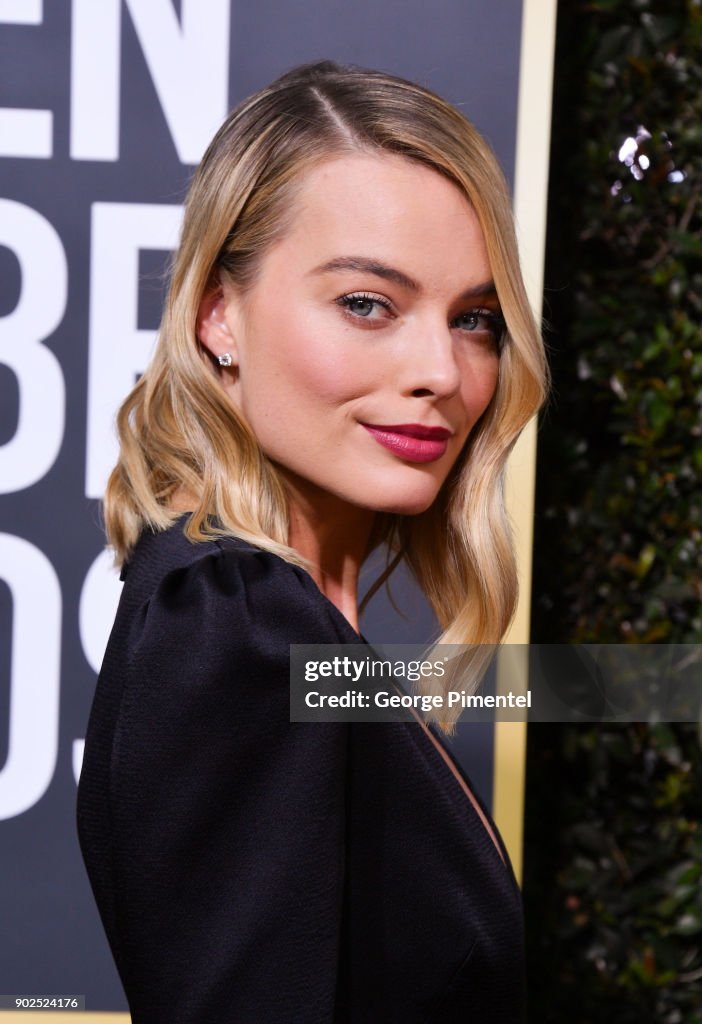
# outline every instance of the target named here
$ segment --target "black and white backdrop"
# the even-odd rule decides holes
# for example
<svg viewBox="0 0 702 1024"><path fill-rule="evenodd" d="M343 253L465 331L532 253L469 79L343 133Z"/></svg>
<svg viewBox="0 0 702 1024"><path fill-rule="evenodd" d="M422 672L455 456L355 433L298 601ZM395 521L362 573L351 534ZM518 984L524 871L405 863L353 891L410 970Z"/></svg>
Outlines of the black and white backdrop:
<svg viewBox="0 0 702 1024"><path fill-rule="evenodd" d="M121 400L147 363L158 323L166 261L178 234L182 202L194 165L231 106L296 63L326 57L390 71L426 84L457 104L490 139L510 179L514 170L522 1L420 0L136 0L0 0L0 829L0 898L3 926L0 938L0 993L84 993L90 1010L119 1011L127 1009L82 866L75 831L75 793L91 696L120 590L101 530L99 499L116 454L112 419ZM421 641L432 631L431 617L402 578L392 588L409 619L399 619L384 598L375 599L362 622L366 637L382 642ZM474 729L460 751L481 791L490 799L492 763L490 731Z"/></svg>

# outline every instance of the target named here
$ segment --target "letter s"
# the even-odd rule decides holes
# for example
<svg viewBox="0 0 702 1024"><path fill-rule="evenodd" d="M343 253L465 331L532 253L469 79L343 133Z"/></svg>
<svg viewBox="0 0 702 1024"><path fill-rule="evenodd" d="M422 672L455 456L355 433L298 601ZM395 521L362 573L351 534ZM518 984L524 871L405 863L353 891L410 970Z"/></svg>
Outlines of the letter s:
<svg viewBox="0 0 702 1024"><path fill-rule="evenodd" d="M61 591L55 570L44 554L25 539L0 533L0 576L9 586L13 603L10 680L9 741L7 761L0 772L0 819L12 818L31 808L43 796L53 777L57 758L59 727L61 602Z"/></svg>

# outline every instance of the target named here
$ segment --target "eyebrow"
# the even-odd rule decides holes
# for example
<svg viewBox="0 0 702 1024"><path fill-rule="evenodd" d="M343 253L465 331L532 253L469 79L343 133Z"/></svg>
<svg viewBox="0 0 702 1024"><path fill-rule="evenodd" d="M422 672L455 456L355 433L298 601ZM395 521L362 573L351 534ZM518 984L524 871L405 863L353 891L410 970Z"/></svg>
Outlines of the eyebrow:
<svg viewBox="0 0 702 1024"><path fill-rule="evenodd" d="M366 272L386 280L392 281L409 291L421 293L422 289L419 283L399 269L391 267L371 258L356 256L338 256L312 269L309 273L314 274L342 271ZM460 300L497 295L494 281L490 280L470 287L463 291L459 297Z"/></svg>

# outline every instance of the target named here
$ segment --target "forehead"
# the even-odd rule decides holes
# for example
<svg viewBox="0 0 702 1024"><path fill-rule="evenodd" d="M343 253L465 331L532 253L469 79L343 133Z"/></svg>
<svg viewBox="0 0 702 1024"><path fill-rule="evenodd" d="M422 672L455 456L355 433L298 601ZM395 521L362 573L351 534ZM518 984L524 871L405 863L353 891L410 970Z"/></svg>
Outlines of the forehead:
<svg viewBox="0 0 702 1024"><path fill-rule="evenodd" d="M436 171L413 160L394 155L355 154L328 159L306 171L298 183L285 236L268 254L274 266L291 262L300 271L348 254L361 255L400 267L427 287L463 288L474 280L488 280L490 271L483 235L476 214L464 193L454 183Z"/></svg>

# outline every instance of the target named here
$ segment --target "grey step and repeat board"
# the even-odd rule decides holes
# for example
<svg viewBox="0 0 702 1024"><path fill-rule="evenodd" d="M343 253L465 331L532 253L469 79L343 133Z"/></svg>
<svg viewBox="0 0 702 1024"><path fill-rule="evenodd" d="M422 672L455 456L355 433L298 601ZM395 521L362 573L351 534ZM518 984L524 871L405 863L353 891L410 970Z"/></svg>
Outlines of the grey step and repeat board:
<svg viewBox="0 0 702 1024"><path fill-rule="evenodd" d="M90 701L120 588L105 550L98 502L116 454L112 423L116 408L146 364L153 344L163 293L163 270L179 229L182 202L190 176L212 134L233 104L295 64L325 57L390 71L426 84L456 103L489 137L510 179L514 168L522 0L487 4L478 0L288 0L0 0L0 828L0 902L3 924L0 940L0 993L85 994L88 1011L125 1011L126 1005L82 866L75 831L75 799ZM370 641L421 642L434 630L430 614L402 577L392 591L409 618L399 619L385 598L375 598L362 622ZM491 782L490 728L471 735L476 783L489 798Z"/></svg>

